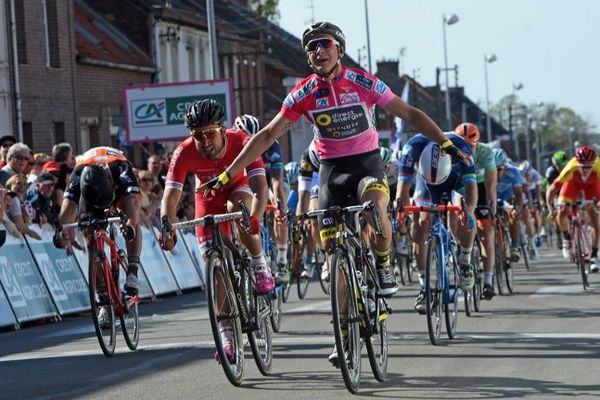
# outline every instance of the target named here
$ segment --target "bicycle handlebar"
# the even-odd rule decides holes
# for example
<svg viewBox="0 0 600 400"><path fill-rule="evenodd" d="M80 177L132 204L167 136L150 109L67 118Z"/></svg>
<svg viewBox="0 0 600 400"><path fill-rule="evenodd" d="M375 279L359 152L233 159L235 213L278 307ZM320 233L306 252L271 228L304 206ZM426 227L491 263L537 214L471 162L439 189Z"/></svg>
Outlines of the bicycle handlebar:
<svg viewBox="0 0 600 400"><path fill-rule="evenodd" d="M62 225L62 229L77 228L84 229L93 226L102 225L102 224L118 222L122 222L122 217L110 217L112 218L97 219L85 220L73 223Z"/></svg>

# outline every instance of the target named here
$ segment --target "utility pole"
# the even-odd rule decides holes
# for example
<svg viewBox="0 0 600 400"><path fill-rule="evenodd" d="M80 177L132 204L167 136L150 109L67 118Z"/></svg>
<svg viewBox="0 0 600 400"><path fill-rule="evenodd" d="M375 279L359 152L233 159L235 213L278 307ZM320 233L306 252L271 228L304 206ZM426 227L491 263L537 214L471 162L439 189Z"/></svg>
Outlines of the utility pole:
<svg viewBox="0 0 600 400"><path fill-rule="evenodd" d="M214 8L214 4L213 0L206 0L207 8L207 19L209 38L209 46L211 61L211 69L209 72L209 79L216 79L220 76L219 69L218 54L216 36L215 13Z"/></svg>
<svg viewBox="0 0 600 400"><path fill-rule="evenodd" d="M368 73L372 73L371 53L370 38L369 21L367 0L364 1L365 9L366 28L367 38L368 62Z"/></svg>

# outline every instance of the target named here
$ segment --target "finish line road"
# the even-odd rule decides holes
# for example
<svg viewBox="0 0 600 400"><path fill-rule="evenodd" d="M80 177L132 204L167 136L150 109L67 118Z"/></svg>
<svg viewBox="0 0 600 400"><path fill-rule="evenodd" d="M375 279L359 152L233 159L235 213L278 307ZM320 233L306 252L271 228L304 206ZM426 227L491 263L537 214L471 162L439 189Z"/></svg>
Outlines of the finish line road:
<svg viewBox="0 0 600 400"><path fill-rule="evenodd" d="M220 366L214 359L214 346L203 292L198 291L141 304L141 333L139 350L130 353L121 335L117 337L118 348L114 358L105 358L98 345L89 315L66 318L63 322L0 333L0 399L138 399L341 399L350 396L344 386L340 371L332 367L327 361L333 342L329 299L313 281L306 299L299 302L293 289L284 309L282 332L274 335L274 360L272 376L264 377L258 372L248 348L243 386L235 387L228 382ZM482 311L468 318L463 312L459 315L457 339L448 340L444 332L440 346L432 346L429 342L425 317L418 315L412 308L418 289L416 285L403 287L390 302L394 312L388 320L390 358L387 381L379 384L373 377L364 351L360 397L437 399L528 398L600 397L600 275L590 275L591 289L583 292L579 274L574 266L565 262L557 251L544 248L529 272L520 263L515 266L516 293L509 296L497 296L490 302L482 301Z"/></svg>

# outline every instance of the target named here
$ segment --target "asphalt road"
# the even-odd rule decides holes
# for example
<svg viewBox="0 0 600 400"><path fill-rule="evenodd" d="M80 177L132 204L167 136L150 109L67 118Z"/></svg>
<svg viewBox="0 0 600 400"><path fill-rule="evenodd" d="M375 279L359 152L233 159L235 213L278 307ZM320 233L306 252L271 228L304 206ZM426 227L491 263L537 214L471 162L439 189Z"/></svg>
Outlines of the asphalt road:
<svg viewBox="0 0 600 400"><path fill-rule="evenodd" d="M245 380L241 387L234 387L227 380L219 364L213 360L213 342L203 293L198 291L141 305L141 336L139 349L131 353L120 336L117 353L111 360L103 356L95 338L89 315L74 316L57 323L0 333L0 399L56 399L60 398L113 399L283 399L335 399L348 397L340 372L328 364L327 357L333 344L329 300L314 281L306 300L298 301L294 291L285 307L282 331L274 337L274 363L272 376L261 376L247 351ZM591 289L584 292L576 269L563 260L558 251L543 249L540 260L534 261L530 272L518 263L516 271L517 293L510 296L497 296L491 301L482 303L483 311L469 318L462 313L459 317L458 337L453 340L443 339L441 345L433 346L429 343L425 318L411 310L417 286L403 287L390 303L395 313L388 319L390 361L388 381L379 384L373 377L364 351L362 381L359 393L360 397L437 399L514 398L562 398L574 396L581 398L600 398L600 275L591 275Z"/></svg>

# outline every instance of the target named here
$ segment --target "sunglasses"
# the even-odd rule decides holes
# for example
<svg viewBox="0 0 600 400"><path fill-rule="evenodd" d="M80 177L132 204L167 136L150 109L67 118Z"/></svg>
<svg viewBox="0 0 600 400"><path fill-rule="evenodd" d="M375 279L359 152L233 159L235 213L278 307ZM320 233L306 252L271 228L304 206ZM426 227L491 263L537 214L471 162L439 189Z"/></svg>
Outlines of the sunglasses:
<svg viewBox="0 0 600 400"><path fill-rule="evenodd" d="M590 169L594 166L590 165L582 165L581 168L584 169Z"/></svg>
<svg viewBox="0 0 600 400"><path fill-rule="evenodd" d="M217 135L221 133L221 127L216 127L218 128L210 128L202 130L195 130L197 129L192 130L191 134L194 138L198 140L202 140L202 138L205 138L211 141L215 139Z"/></svg>
<svg viewBox="0 0 600 400"><path fill-rule="evenodd" d="M0 146L4 148L9 148L15 143L10 143L4 142L6 143L2 143Z"/></svg>
<svg viewBox="0 0 600 400"><path fill-rule="evenodd" d="M325 38L321 38L319 39L315 39L308 42L305 47L305 51L311 53L316 52L319 46L323 49L331 49L335 47L336 45L339 46L339 42L333 39Z"/></svg>
<svg viewBox="0 0 600 400"><path fill-rule="evenodd" d="M19 161L28 161L29 159L29 157L17 155L14 155L13 158Z"/></svg>

